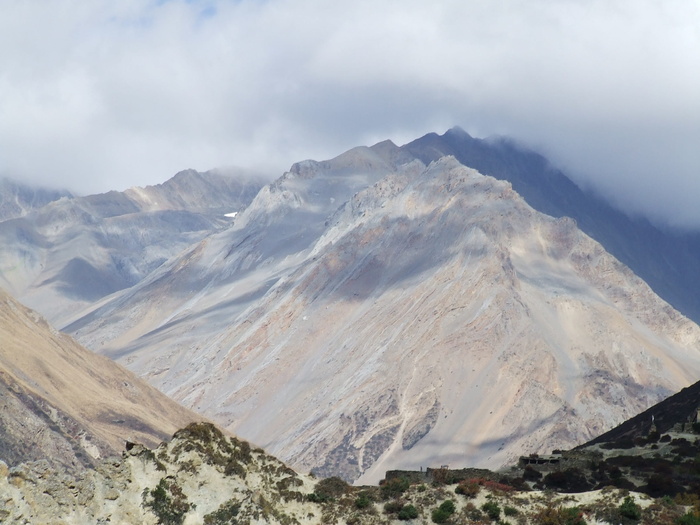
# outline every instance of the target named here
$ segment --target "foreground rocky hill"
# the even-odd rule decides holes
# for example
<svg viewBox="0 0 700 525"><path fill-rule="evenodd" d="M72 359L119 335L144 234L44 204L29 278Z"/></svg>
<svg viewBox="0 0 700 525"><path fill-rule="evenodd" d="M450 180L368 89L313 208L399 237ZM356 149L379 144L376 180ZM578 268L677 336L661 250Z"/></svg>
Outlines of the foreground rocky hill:
<svg viewBox="0 0 700 525"><path fill-rule="evenodd" d="M72 475L53 470L41 461L8 468L0 461L0 521L15 524L203 524L277 524L281 525L427 523L574 525L604 524L694 525L697 519L692 501L673 500L667 495L659 501L644 494L611 486L588 492L575 491L531 490L526 479L488 472L435 470L429 478L419 479L403 476L391 476L379 487L351 487L338 478L318 480L295 472L260 449L252 449L247 442L225 436L211 424L193 424L175 433L172 440L152 450L135 444L118 457L105 458L95 469ZM525 476L543 477L537 470L530 469ZM544 486L556 478L551 473L544 477Z"/></svg>
<svg viewBox="0 0 700 525"><path fill-rule="evenodd" d="M83 197L67 196L38 207L54 194L40 200L43 194L39 193L31 205L21 205L21 211L0 220L0 284L14 296L49 319L56 326L62 326L78 314L80 309L116 291L132 286L172 256L211 233L231 224L232 219L225 214L241 211L248 205L264 184L259 177L243 173L229 174L188 170L159 185ZM26 201L25 191L17 194L9 204Z"/></svg>
<svg viewBox="0 0 700 525"><path fill-rule="evenodd" d="M127 439L154 446L177 429L201 417L185 409L117 364L82 347L71 338L52 329L45 320L0 290L0 460L12 466L24 461L42 459L46 466L68 472L93 466L100 459L121 452Z"/></svg>
<svg viewBox="0 0 700 525"><path fill-rule="evenodd" d="M300 468L364 483L379 481L385 470L439 464L499 467L523 454L571 447L590 438L694 381L700 374L700 328L658 298L646 284L577 227L573 219L556 219L533 210L508 184L477 172L446 156L426 166L387 141L370 148L357 148L328 162L301 162L276 182L263 189L232 227L203 241L67 328L89 347L121 361L178 400Z"/></svg>

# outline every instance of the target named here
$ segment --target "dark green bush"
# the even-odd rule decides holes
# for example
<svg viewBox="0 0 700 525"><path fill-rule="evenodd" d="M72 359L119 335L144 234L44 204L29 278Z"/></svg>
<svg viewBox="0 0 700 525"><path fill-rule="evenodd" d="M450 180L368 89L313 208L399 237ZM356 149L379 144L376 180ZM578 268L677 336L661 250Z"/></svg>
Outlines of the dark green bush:
<svg viewBox="0 0 700 525"><path fill-rule="evenodd" d="M384 504L384 512L388 514L392 514L397 513L404 507L404 503L398 500L390 501Z"/></svg>
<svg viewBox="0 0 700 525"><path fill-rule="evenodd" d="M516 516L519 514L519 510L511 506L505 506L503 510L505 516L509 517Z"/></svg>
<svg viewBox="0 0 700 525"><path fill-rule="evenodd" d="M398 519L403 521L417 518L419 514L417 508L412 505L406 505L399 511L398 515Z"/></svg>
<svg viewBox="0 0 700 525"><path fill-rule="evenodd" d="M638 521L641 519L641 507L635 503L634 499L630 496L627 496L619 507L618 509L621 516L629 520Z"/></svg>
<svg viewBox="0 0 700 525"><path fill-rule="evenodd" d="M523 478L527 481L536 481L540 480L543 476L543 474L532 467L532 466L528 465L524 468L523 474Z"/></svg>
<svg viewBox="0 0 700 525"><path fill-rule="evenodd" d="M331 477L320 480L315 487L315 494L326 501L334 499L350 492L351 488L348 483L338 477Z"/></svg>
<svg viewBox="0 0 700 525"><path fill-rule="evenodd" d="M690 511L684 515L680 517L675 521L675 525L700 525L700 517L696 516L694 513Z"/></svg>
<svg viewBox="0 0 700 525"><path fill-rule="evenodd" d="M584 492L593 488L593 486L587 479L583 471L577 468L570 468L563 471L558 471L552 472L546 475L543 480L546 487L561 492L566 492L570 493L577 492Z"/></svg>
<svg viewBox="0 0 700 525"><path fill-rule="evenodd" d="M441 504L439 508L443 510L452 514L455 512L455 505L453 500L446 500Z"/></svg>
<svg viewBox="0 0 700 525"><path fill-rule="evenodd" d="M229 500L223 504L215 511L209 514L205 515L203 521L204 525L226 525L236 523L235 520L240 508L240 504L234 500Z"/></svg>
<svg viewBox="0 0 700 525"><path fill-rule="evenodd" d="M326 494L325 494L312 493L307 495L307 500L314 503L325 503L331 501L333 501L334 498Z"/></svg>
<svg viewBox="0 0 700 525"><path fill-rule="evenodd" d="M449 518L455 511L455 506L453 500L446 500L436 509L432 511L431 517L433 522L438 524L446 522Z"/></svg>
<svg viewBox="0 0 700 525"><path fill-rule="evenodd" d="M488 502L484 503L481 508L487 515L491 520L497 520L500 518L501 510L498 504L489 500Z"/></svg>
<svg viewBox="0 0 700 525"><path fill-rule="evenodd" d="M395 478L385 481L381 486L381 492L383 499L391 499L399 497L402 494L410 487L410 483L408 479L404 477Z"/></svg>
<svg viewBox="0 0 700 525"><path fill-rule="evenodd" d="M448 513L440 509L434 509L431 514L431 518L433 522L439 524L447 522L451 514Z"/></svg>
<svg viewBox="0 0 700 525"><path fill-rule="evenodd" d="M355 499L354 504L356 508L360 509L364 509L372 505L372 501L367 493L363 492Z"/></svg>
<svg viewBox="0 0 700 525"><path fill-rule="evenodd" d="M158 523L162 525L182 525L185 516L192 506L188 502L186 497L179 486L173 482L168 483L163 477L153 490L145 489L142 494L143 506L150 509L154 513L158 519Z"/></svg>

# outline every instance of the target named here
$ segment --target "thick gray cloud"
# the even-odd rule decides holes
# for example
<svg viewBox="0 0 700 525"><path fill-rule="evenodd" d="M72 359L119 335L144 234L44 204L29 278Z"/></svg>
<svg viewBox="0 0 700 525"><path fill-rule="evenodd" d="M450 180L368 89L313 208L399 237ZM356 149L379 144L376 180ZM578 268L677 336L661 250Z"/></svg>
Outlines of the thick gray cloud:
<svg viewBox="0 0 700 525"><path fill-rule="evenodd" d="M184 1L110 0L33 2L7 0L0 11L0 174L90 192L161 182L180 169L238 165L263 169L276 176L298 159L331 157L353 146L390 138L399 143L458 124L474 135L507 134L544 152L581 184L593 186L629 210L676 224L700 226L700 45L700 4L695 0L445 0L431 3L415 0L216 0Z"/></svg>

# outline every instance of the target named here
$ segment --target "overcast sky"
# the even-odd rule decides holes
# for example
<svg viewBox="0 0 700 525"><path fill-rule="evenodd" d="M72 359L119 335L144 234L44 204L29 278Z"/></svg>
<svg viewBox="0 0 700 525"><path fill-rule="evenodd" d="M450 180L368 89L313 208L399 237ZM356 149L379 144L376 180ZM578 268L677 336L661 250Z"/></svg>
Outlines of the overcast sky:
<svg viewBox="0 0 700 525"><path fill-rule="evenodd" d="M0 174L86 193L162 182L185 167L201 170L222 166L257 168L277 177L297 160L330 158L349 148L390 138L400 145L433 130L440 133L456 124L478 137L504 133L543 152L581 184L592 184L628 209L678 224L700 226L700 0L383 0L0 0Z"/></svg>

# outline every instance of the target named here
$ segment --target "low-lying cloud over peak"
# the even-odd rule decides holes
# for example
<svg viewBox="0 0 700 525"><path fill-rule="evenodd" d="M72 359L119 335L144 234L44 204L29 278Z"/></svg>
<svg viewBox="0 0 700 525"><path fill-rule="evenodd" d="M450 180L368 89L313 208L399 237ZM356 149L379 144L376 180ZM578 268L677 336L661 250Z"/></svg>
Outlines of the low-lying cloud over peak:
<svg viewBox="0 0 700 525"><path fill-rule="evenodd" d="M507 2L446 0L430 5L420 1L220 0L132 0L127 2L60 0L48 3L12 1L3 6L0 28L0 174L88 192L160 182L181 169L236 165L263 168L274 177L302 158L329 158L353 146L390 138L399 143L458 124L474 135L507 134L540 150L584 185L592 185L627 209L678 225L700 226L700 147L700 4L692 0L545 1Z"/></svg>

